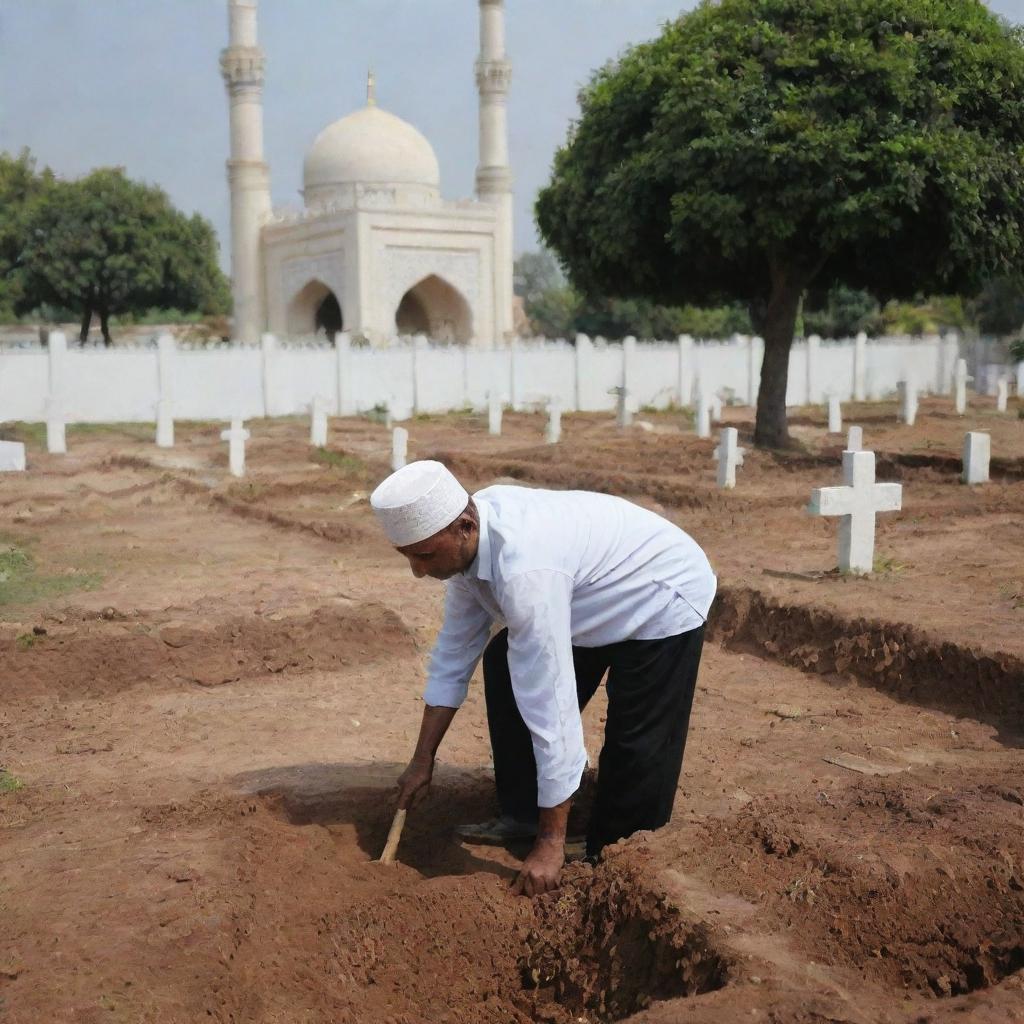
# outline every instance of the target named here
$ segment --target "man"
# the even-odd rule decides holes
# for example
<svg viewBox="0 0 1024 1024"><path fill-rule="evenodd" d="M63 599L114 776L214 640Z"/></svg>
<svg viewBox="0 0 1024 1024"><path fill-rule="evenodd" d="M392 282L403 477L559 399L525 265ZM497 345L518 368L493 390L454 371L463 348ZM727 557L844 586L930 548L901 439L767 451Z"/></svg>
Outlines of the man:
<svg viewBox="0 0 1024 1024"><path fill-rule="evenodd" d="M466 693L475 667L483 653L485 697L501 818L458 830L463 837L485 842L532 837L533 845L514 884L517 891L531 896L557 887L562 866L569 810L587 761L580 713L608 671L605 740L599 762L596 797L587 833L587 855L595 858L606 845L642 829L657 829L669 820L679 776L708 610L715 594L716 580L704 552L686 533L663 518L618 497L493 485L470 496L442 463L423 461L409 464L386 479L371 495L371 505L390 541L408 559L414 576L447 580L444 623L433 651L424 697L426 705L415 753L398 783L398 807L414 806L428 791L437 749ZM493 623L505 626L488 642Z"/></svg>

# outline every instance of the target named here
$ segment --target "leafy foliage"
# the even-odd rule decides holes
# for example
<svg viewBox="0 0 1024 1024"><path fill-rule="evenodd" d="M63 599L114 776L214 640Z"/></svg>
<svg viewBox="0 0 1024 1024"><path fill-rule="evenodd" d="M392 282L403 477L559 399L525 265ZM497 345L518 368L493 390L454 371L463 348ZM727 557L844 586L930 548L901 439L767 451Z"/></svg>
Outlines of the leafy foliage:
<svg viewBox="0 0 1024 1024"><path fill-rule="evenodd" d="M189 218L175 209L162 189L129 180L121 169L105 168L71 183L49 179L28 198L17 224L19 242L15 268L19 291L14 306L22 313L44 304L79 312L84 341L92 315L99 315L104 341L110 343L109 320L117 314L144 314L152 307L175 307L210 314L224 313L229 303L228 284L217 264L217 244L212 225L198 214Z"/></svg>
<svg viewBox="0 0 1024 1024"><path fill-rule="evenodd" d="M16 158L0 151L0 313L6 318L12 317L15 306L22 297L21 279L15 272L25 234L25 215L31 201L53 184L53 174L47 169L40 173L36 171L36 161L25 148Z"/></svg>
<svg viewBox="0 0 1024 1024"><path fill-rule="evenodd" d="M889 300L924 294L974 294L986 280L1024 269L1024 48L1021 35L974 0L706 0L665 28L662 35L597 72L581 95L581 117L555 159L552 178L537 200L538 226L580 292L650 300L667 305L738 300L746 303L766 345L755 438L763 446L788 442L784 401L789 349L801 299L807 287L840 284Z"/></svg>

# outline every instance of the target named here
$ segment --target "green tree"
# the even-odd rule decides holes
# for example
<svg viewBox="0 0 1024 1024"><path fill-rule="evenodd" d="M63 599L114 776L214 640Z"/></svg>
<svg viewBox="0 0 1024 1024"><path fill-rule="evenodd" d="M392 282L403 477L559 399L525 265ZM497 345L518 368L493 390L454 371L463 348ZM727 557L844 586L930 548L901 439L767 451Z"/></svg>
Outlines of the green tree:
<svg viewBox="0 0 1024 1024"><path fill-rule="evenodd" d="M596 74L581 94L581 113L536 204L539 227L581 293L645 298L668 305L741 299L766 344L754 435L760 447L788 444L785 398L789 353L801 299L808 287L842 283L885 300L923 294L975 294L983 281L1024 267L1024 48L1021 34L973 0L705 0L695 9Z"/></svg>
<svg viewBox="0 0 1024 1024"><path fill-rule="evenodd" d="M1005 336L1019 333L1024 325L1024 279L1004 277L987 283L980 293L970 304L970 311L981 333Z"/></svg>
<svg viewBox="0 0 1024 1024"><path fill-rule="evenodd" d="M199 216L188 217L176 210L162 189L129 180L121 169L99 169L78 181L54 183L31 201L25 215L23 244L18 262L23 292L17 306L24 312L45 303L79 311L81 318L80 340L86 340L92 316L98 314L104 343L111 344L109 317L120 314L141 314L156 306L215 314L227 309L228 286L217 264L217 242L211 225Z"/></svg>
<svg viewBox="0 0 1024 1024"><path fill-rule="evenodd" d="M53 174L47 169L37 173L35 160L26 148L16 156L0 151L0 314L10 316L22 295L22 280L17 268L25 236L25 215L31 201L53 183Z"/></svg>

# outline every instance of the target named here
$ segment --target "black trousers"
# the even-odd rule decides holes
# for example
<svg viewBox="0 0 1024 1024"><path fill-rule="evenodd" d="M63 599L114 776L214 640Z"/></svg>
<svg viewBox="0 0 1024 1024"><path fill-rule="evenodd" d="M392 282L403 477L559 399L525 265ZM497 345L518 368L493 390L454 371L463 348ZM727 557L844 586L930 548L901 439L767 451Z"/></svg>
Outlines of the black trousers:
<svg viewBox="0 0 1024 1024"><path fill-rule="evenodd" d="M607 671L608 704L604 744L599 758L597 789L587 833L587 854L595 857L603 847L639 830L659 828L669 821L682 763L705 627L661 640L630 640L598 648L572 648L580 711L584 710ZM508 634L504 629L490 641L483 656L485 695L498 798L502 812L521 820L534 820L538 817L536 767L531 737L515 702L508 663Z"/></svg>

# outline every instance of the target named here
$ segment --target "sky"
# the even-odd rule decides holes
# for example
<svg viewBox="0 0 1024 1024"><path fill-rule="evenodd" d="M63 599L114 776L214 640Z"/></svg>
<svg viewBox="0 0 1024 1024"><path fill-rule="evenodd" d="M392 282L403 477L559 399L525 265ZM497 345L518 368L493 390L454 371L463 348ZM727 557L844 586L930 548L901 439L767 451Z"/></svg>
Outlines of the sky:
<svg viewBox="0 0 1024 1024"><path fill-rule="evenodd" d="M218 65L219 52L227 43L227 0L0 0L0 149L15 153L25 146L60 175L74 177L97 166L122 165L131 177L161 185L180 209L200 212L212 221L222 242L222 262L227 265L229 204L224 165L229 151L227 100ZM439 157L445 199L471 197L477 157L477 95L472 74L478 42L477 0L260 0L260 38L267 55L264 131L275 206L301 206L302 158L320 129L365 103L367 68L375 69L379 104L412 123L431 141ZM553 157L578 109L576 95L593 70L632 44L655 37L661 25L694 5L684 0L507 0L508 49L514 72L509 105L510 144L515 181L516 251L529 251L539 245L531 211L537 191L547 180ZM1024 0L991 0L989 7L1013 21L1024 22Z"/></svg>

